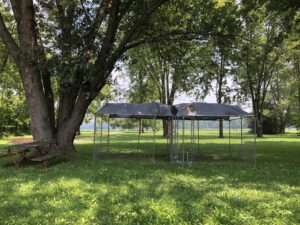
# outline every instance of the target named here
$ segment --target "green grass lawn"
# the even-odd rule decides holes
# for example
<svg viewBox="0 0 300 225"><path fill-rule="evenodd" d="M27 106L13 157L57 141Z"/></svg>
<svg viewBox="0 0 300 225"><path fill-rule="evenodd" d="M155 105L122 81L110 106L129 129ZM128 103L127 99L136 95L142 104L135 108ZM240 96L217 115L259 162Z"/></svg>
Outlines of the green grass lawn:
<svg viewBox="0 0 300 225"><path fill-rule="evenodd" d="M262 139L258 139L257 146L257 163L233 162L202 162L192 165L171 164L164 161L157 161L154 165L151 161L125 160L92 160L92 140L76 144L78 152L71 157L69 162L61 163L61 159L51 160L49 168L43 170L41 165L29 162L22 165L22 169L15 169L11 161L6 158L0 159L0 224L300 224L300 137L293 133L283 135L267 135ZM129 140L127 134L119 134L111 137L113 142L118 143L114 148L130 146L135 149L136 139ZM141 141L143 149L150 148L150 136L144 135ZM0 147L5 147L10 139L0 139ZM158 147L164 143L166 139L161 139L158 134L157 141ZM83 133L82 137L89 137L93 133Z"/></svg>
<svg viewBox="0 0 300 225"><path fill-rule="evenodd" d="M241 139L240 130L231 132L230 141L228 137L228 129L224 129L224 138L218 138L218 132L214 129L201 129L198 136L197 131L196 131L193 139L190 130L186 130L184 133L184 142L183 139L183 133L181 129L179 132L179 137L174 138L174 145L172 150L173 156L175 162L192 162L191 158L193 157L195 162L227 161L240 160L250 162L254 162L255 153L254 152L254 136L247 131L243 131L243 138ZM140 136L140 144L138 144L138 131L136 130L127 131L120 134L119 135L117 130L110 132L115 134L110 136L109 141L109 145L107 145L108 138L107 131L103 132L102 142L99 132L96 136L96 152L101 158L110 159L137 159L135 158L150 160L170 162L170 150L168 146L169 140L161 138L162 136L162 131L158 131L154 140L153 132L149 130ZM87 133L83 134L85 138L88 133ZM154 145L154 141L157 143ZM241 146L241 140L243 144Z"/></svg>

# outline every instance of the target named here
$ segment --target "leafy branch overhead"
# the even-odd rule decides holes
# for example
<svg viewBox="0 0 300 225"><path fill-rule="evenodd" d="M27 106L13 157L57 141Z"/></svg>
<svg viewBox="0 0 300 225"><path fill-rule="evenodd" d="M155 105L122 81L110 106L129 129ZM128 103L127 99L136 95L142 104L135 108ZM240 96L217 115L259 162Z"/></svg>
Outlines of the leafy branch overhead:
<svg viewBox="0 0 300 225"><path fill-rule="evenodd" d="M196 84L202 83L205 88L210 87L209 80L215 69L211 67L213 53L208 50L213 42L221 46L225 46L229 49L246 50L249 46L253 46L253 52L259 48L253 42L266 44L267 48L261 47L268 56L267 62L277 59L268 46L279 46L282 41L279 39L285 37L284 33L270 30L270 38L273 34L279 34L277 39L271 39L267 42L258 37L250 37L244 28L244 24L254 26L259 20L253 22L242 20L251 7L258 10L248 16L250 20L257 17L259 13L259 5L268 11L270 7L274 12L275 5L268 1L254 4L241 1L241 5L246 7L239 7L235 1L149 0L103 0L99 1L89 0L8 0L0 2L0 36L6 50L17 66L24 89L31 122L32 132L35 140L56 140L61 147L74 150L73 140L89 106L109 81L113 70L131 56L125 53L134 48L144 51L149 55L149 61L156 53L161 63L165 65L164 72L171 68L177 71L178 79L174 76L173 83L176 90L166 85L171 79L156 77L152 82L159 90L157 78L166 90L160 92L160 99L164 99L164 93L168 92L172 99L177 91L186 91ZM289 14L282 13L285 23L281 26L275 16L273 20L265 18L277 25L288 28ZM145 68L149 71L158 64L152 62ZM4 59L0 64L0 69L6 64ZM264 67L264 71L270 70L271 66ZM289 7L288 11L293 11L295 7ZM201 93L206 94L207 90L203 89ZM240 47L236 42L244 43ZM14 33L11 25L16 29ZM261 60L258 56L255 60Z"/></svg>
<svg viewBox="0 0 300 225"><path fill-rule="evenodd" d="M72 147L74 136L83 119L88 106L107 82L109 77L117 62L121 60L127 50L143 43L182 38L193 39L204 35L208 36L219 31L215 25L210 24L216 22L216 15L206 12L207 9L214 9L215 4L211 2L175 1L160 0L152 1L119 0L103 1L64 1L58 0L52 1L12 0L1 5L7 8L13 15L16 24L17 34L14 38L9 30L1 12L0 17L0 35L8 50L18 67L22 79L31 118L32 131L35 139L57 139L60 144ZM170 17L163 18L158 26L157 19L165 9L170 13ZM56 100L58 104L57 115L54 107ZM195 8L201 10L202 16L194 10ZM204 20L198 26L197 20Z"/></svg>

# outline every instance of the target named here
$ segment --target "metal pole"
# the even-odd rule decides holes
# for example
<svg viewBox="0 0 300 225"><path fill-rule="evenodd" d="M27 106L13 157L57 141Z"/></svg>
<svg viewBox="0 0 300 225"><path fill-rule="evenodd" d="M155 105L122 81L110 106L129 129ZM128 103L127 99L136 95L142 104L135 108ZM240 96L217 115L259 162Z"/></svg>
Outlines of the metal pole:
<svg viewBox="0 0 300 225"><path fill-rule="evenodd" d="M193 125L192 121L193 121L191 117L191 124L190 122L191 128L191 133L190 138L191 136L191 150L190 148L191 154L190 159L192 160L193 145L193 137L192 139L193 131ZM188 160L187 161L188 163Z"/></svg>
<svg viewBox="0 0 300 225"><path fill-rule="evenodd" d="M179 153L179 121L177 117L177 124L176 122L177 126L176 124L177 128L177 134L176 132L177 139L177 143L176 152L177 156L176 154L177 158L178 161Z"/></svg>
<svg viewBox="0 0 300 225"><path fill-rule="evenodd" d="M139 123L138 135L138 139L137 152L138 153L140 141L140 129L141 127ZM138 122L141 123L141 122L142 121Z"/></svg>
<svg viewBox="0 0 300 225"><path fill-rule="evenodd" d="M138 130L138 139L137 152L138 153L140 142L140 132Z"/></svg>
<svg viewBox="0 0 300 225"><path fill-rule="evenodd" d="M101 122L100 123L100 146L99 151L101 154L101 150L103 138L103 132L102 134L103 130L103 119L104 118L100 117Z"/></svg>
<svg viewBox="0 0 300 225"><path fill-rule="evenodd" d="M254 117L255 122L254 123L254 162L256 165L256 135L257 137L256 130L256 117Z"/></svg>
<svg viewBox="0 0 300 225"><path fill-rule="evenodd" d="M170 120L168 118L167 122L168 120L167 127L168 131L167 132L167 138L166 136L167 140L167 153L169 150L169 124Z"/></svg>
<svg viewBox="0 0 300 225"><path fill-rule="evenodd" d="M173 117L171 117L171 130L170 145L170 161L173 162L173 124L174 120L173 122Z"/></svg>
<svg viewBox="0 0 300 225"><path fill-rule="evenodd" d="M172 152L173 152L172 155L173 153L172 158L173 162L174 162L176 155L175 156L176 152L176 146L177 148L176 143L176 136L177 138L176 131L176 117L174 117L173 124L174 125L173 130L173 139L172 143L173 141Z"/></svg>
<svg viewBox="0 0 300 225"><path fill-rule="evenodd" d="M198 132L198 149L197 150L199 154L199 120L197 120L197 124Z"/></svg>
<svg viewBox="0 0 300 225"><path fill-rule="evenodd" d="M107 153L109 150L109 142L110 128L110 118L108 118L108 129L107 142Z"/></svg>
<svg viewBox="0 0 300 225"><path fill-rule="evenodd" d="M229 120L229 150L230 158L232 156L231 149L231 120Z"/></svg>
<svg viewBox="0 0 300 225"><path fill-rule="evenodd" d="M96 118L97 114L95 114L94 123L94 131L93 146L93 159L95 159L95 149L96 151L95 147L96 148L95 144L96 136Z"/></svg>
<svg viewBox="0 0 300 225"><path fill-rule="evenodd" d="M243 127L242 118L240 118L241 120L241 144L243 144L243 131L242 133L243 129L242 125Z"/></svg>
<svg viewBox="0 0 300 225"><path fill-rule="evenodd" d="M240 118L241 122L241 129L240 127L241 131L241 145L239 151L239 157L241 161L242 158L242 149L243 141L243 137L242 128L243 130L242 125L242 118Z"/></svg>
<svg viewBox="0 0 300 225"><path fill-rule="evenodd" d="M190 152L187 152L186 162L188 162L189 158L189 154L188 153Z"/></svg>
<svg viewBox="0 0 300 225"><path fill-rule="evenodd" d="M103 126L102 128L103 124L103 120L101 116L100 118L100 132L101 142L102 140L102 134L103 136L102 132Z"/></svg>
<svg viewBox="0 0 300 225"><path fill-rule="evenodd" d="M153 129L154 133L153 138L154 144L153 155L153 159L152 157L153 164L155 162L155 158L156 144L155 140L156 128L156 117L154 117L154 131Z"/></svg>
<svg viewBox="0 0 300 225"><path fill-rule="evenodd" d="M183 137L182 150L182 158L183 156L182 160L183 165L184 163L184 131L185 127L184 129L185 121L184 116L183 118L183 123L182 121L183 127Z"/></svg>
<svg viewBox="0 0 300 225"><path fill-rule="evenodd" d="M167 134L167 151L169 151L169 136Z"/></svg>
<svg viewBox="0 0 300 225"><path fill-rule="evenodd" d="M194 164L195 152L195 121L193 116L193 156L192 160L194 161L192 161Z"/></svg>

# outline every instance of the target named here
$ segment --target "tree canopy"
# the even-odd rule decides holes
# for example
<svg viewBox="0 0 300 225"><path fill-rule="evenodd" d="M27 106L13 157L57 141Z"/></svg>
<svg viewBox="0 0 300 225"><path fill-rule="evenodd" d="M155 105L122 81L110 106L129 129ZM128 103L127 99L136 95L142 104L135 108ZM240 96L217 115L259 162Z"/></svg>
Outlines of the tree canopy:
<svg viewBox="0 0 300 225"><path fill-rule="evenodd" d="M291 101L291 118L297 122L297 113L300 107L299 68L299 43L294 41L286 42L289 37L298 35L297 30L299 15L296 2L290 1L244 1L236 2L232 0L217 1L165 0L112 0L92 1L85 0L77 1L45 0L11 0L0 2L0 34L1 40L0 69L9 71L4 82L11 82L12 94L20 93L20 101L24 92L30 117L31 129L35 140L56 140L61 147L72 150L74 137L91 103L109 82L113 70L120 70L126 65L132 80L132 91L130 95L133 101L149 101L156 98L163 103L172 104L176 92L186 92L190 90L205 95L211 87L211 80L216 79L220 82L219 92L223 102L229 88L223 88L226 81L223 74L234 76L235 85L244 99L251 99L254 113L258 119L258 130L261 131L261 119L267 94L276 83L275 74L281 73L280 65L287 66L290 62L295 81ZM281 59L286 45L292 46L293 53L288 56L289 60ZM147 98L139 99L140 93L147 91ZM216 66L221 59L222 63L217 74ZM156 87L157 93L151 92L152 87ZM282 6L285 10L279 11Z"/></svg>

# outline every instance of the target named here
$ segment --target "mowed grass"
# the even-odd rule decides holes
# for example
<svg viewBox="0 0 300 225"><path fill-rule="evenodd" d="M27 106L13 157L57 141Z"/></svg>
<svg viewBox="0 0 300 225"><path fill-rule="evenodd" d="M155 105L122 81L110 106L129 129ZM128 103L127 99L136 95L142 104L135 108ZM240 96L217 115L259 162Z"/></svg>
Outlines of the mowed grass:
<svg viewBox="0 0 300 225"><path fill-rule="evenodd" d="M243 133L243 137L241 138L240 130L232 130L229 141L228 129L224 129L224 138L218 138L218 132L214 129L199 129L199 136L197 130L192 136L190 130L185 130L183 139L183 131L180 129L177 137L174 137L172 150L168 145L171 141L160 137L162 137L162 131L158 132L154 138L153 132L149 130L139 137L138 136L138 130L133 130L127 131L121 134L116 130L110 133L116 133L108 138L108 132L104 130L102 138L99 131L96 136L95 155L103 159L134 159L138 158L150 161L161 161L170 162L170 151L173 156L175 162L191 163L191 159L193 155L194 161L200 162L237 160L250 162L254 162L255 154L254 150L255 145L254 140L254 135L245 130ZM138 138L140 139L140 143L138 145ZM241 146L241 140L243 144Z"/></svg>
<svg viewBox="0 0 300 225"><path fill-rule="evenodd" d="M293 133L283 135L267 135L262 139L257 139L257 163L233 162L202 162L192 165L171 164L164 161L157 161L153 165L152 161L124 160L92 160L92 140L76 144L78 152L72 155L69 162L61 163L61 159L52 160L48 169L43 170L39 164L29 162L22 165L22 169L16 169L8 158L0 158L0 224L300 224L300 137ZM136 135L130 139L126 133L111 136L111 142L120 143L115 147L136 149ZM142 149L152 148L150 132L141 138ZM167 141L157 135L158 148ZM0 140L0 146L7 146L7 140ZM83 133L82 137L87 137L93 134Z"/></svg>

